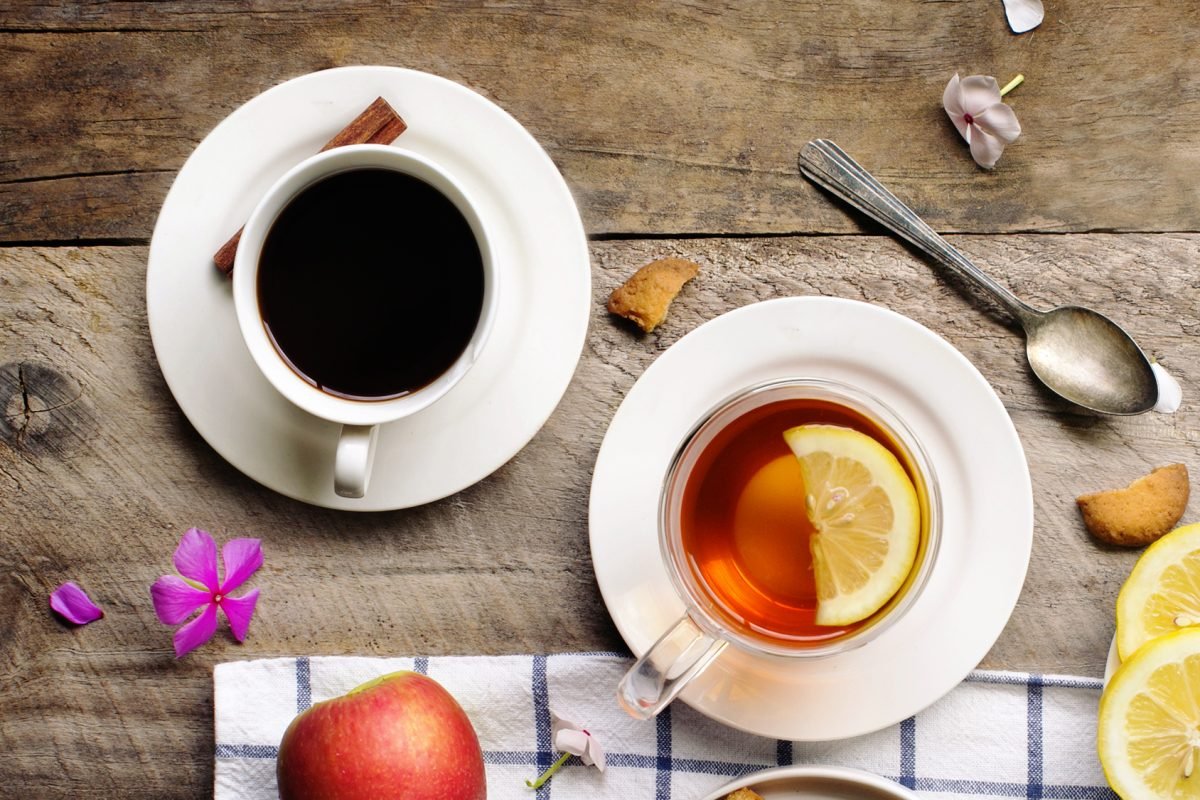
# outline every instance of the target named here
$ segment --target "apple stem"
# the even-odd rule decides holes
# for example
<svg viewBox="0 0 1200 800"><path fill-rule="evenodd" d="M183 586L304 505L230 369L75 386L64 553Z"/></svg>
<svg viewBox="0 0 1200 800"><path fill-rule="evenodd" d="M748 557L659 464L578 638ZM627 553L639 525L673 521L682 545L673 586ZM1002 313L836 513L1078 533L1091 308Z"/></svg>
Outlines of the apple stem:
<svg viewBox="0 0 1200 800"><path fill-rule="evenodd" d="M535 790L539 788L551 778L571 756L571 753L565 753L534 781L525 780L527 787Z"/></svg>

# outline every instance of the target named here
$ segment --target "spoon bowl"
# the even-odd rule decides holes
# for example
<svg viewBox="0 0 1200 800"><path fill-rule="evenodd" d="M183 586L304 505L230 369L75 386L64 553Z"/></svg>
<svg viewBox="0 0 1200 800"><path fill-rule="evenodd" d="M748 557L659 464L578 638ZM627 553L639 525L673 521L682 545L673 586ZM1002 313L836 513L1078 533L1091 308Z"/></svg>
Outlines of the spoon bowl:
<svg viewBox="0 0 1200 800"><path fill-rule="evenodd" d="M1075 306L1062 306L1046 312L1037 312L1020 319L1027 337L1026 353L1031 367L1039 379L1059 395L1076 404L1088 409L1116 415L1140 414L1151 409L1158 400L1157 382L1149 361L1133 339L1116 323L1091 309Z"/></svg>
<svg viewBox="0 0 1200 800"><path fill-rule="evenodd" d="M1062 306L1046 312L1030 307L986 274L949 243L833 142L817 140L808 143L799 154L801 174L868 216L992 296L1023 326L1027 339L1027 357L1034 374L1054 393L1086 409L1108 414L1127 415L1143 413L1154 407L1158 400L1158 385L1148 357L1119 325L1096 311L1076 306Z"/></svg>

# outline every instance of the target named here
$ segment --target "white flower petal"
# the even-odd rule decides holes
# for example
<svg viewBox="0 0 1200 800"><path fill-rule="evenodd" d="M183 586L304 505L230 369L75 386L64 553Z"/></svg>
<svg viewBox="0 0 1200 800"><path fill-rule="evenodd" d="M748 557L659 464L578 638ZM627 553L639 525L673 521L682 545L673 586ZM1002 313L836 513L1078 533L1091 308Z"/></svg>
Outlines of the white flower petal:
<svg viewBox="0 0 1200 800"><path fill-rule="evenodd" d="M963 112L962 101L961 83L959 74L956 72L947 84L943 93L943 105L947 113L953 116L961 116Z"/></svg>
<svg viewBox="0 0 1200 800"><path fill-rule="evenodd" d="M955 73L945 87L943 95L943 107L962 138L969 141L969 128L963 116L962 97L959 74Z"/></svg>
<svg viewBox="0 0 1200 800"><path fill-rule="evenodd" d="M589 740L585 757L585 763L591 763L595 765L600 772L604 772L606 766L606 762L604 750L594 736L588 736Z"/></svg>
<svg viewBox="0 0 1200 800"><path fill-rule="evenodd" d="M976 126L972 126L970 148L972 156L979 165L987 169L992 169L1002 154L1005 145L1003 141Z"/></svg>
<svg viewBox="0 0 1200 800"><path fill-rule="evenodd" d="M1009 24L1014 33L1023 33L1036 27L1044 20L1044 9L1042 0L1003 0L1006 14Z"/></svg>
<svg viewBox="0 0 1200 800"><path fill-rule="evenodd" d="M1179 382L1158 363L1150 364L1158 383L1158 400L1152 410L1162 413L1173 413L1181 406L1182 392Z"/></svg>
<svg viewBox="0 0 1200 800"><path fill-rule="evenodd" d="M552 709L550 709L551 720L552 724L552 738L556 736L562 730L573 730L578 731L583 730L581 726L573 722L562 717Z"/></svg>
<svg viewBox="0 0 1200 800"><path fill-rule="evenodd" d="M961 80L962 106L964 112L976 116L980 114L997 103L1001 102L1001 98L999 86L995 78L991 76L975 75Z"/></svg>
<svg viewBox="0 0 1200 800"><path fill-rule="evenodd" d="M964 140L969 143L970 141L970 125L966 122L964 117L960 116L949 115L952 122L956 129Z"/></svg>
<svg viewBox="0 0 1200 800"><path fill-rule="evenodd" d="M999 138L1006 144L1011 143L1017 139L1021 132L1021 128L1014 111L1003 103L996 103L978 115L974 117L974 124L983 131Z"/></svg>
<svg viewBox="0 0 1200 800"><path fill-rule="evenodd" d="M556 732L553 737L553 746L555 750L578 756L584 757L591 737L581 731L564 728Z"/></svg>

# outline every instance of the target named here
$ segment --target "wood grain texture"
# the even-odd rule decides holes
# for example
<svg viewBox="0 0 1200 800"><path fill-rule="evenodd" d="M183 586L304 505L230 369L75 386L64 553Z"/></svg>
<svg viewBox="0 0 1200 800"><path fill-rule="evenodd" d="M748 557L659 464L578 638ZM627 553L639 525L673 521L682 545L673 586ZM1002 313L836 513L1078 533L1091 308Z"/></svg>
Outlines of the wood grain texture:
<svg viewBox="0 0 1200 800"><path fill-rule="evenodd" d="M1200 83L1200 22L1194 2L1131 0L1118 6L1098 0L1051 4L1045 22L1031 34L1011 35L998 0L797 2L583 3L507 2L319 3L279 0L267 3L168 2L54 3L19 1L0 5L0 91L6 110L0 119L0 242L145 241L174 174L201 137L236 107L277 82L319 69L362 63L410 66L461 81L507 108L546 147L574 187L592 234L858 232L859 225L797 177L796 153L812 137L832 137L941 230L969 232L1044 231L1200 231ZM940 107L942 88L953 73L1028 77L1010 98L1025 131L991 174L976 167Z"/></svg>
<svg viewBox="0 0 1200 800"><path fill-rule="evenodd" d="M224 660L290 654L448 654L624 649L599 597L588 551L586 518L591 469L608 421L639 374L681 335L718 314L768 297L817 294L868 300L908 314L955 344L997 389L1025 444L1035 491L1035 542L1025 593L984 667L1100 675L1112 628L1112 603L1137 554L1096 544L1085 533L1072 499L1082 492L1119 486L1163 463L1182 462L1200 471L1200 339L1200 125L1200 16L1191 0L1051 3L1043 26L1020 37L1009 33L998 0L622 3L266 0L251 2L0 2L0 397L0 787L21 796L177 798L209 795L212 781L211 665ZM189 152L230 112L271 85L315 70L367 62L433 71L471 87L510 111L548 151L571 184L593 242L594 312L584 357L560 407L527 448L487 480L439 503L405 511L360 516L311 508L263 489L223 461L184 420L157 370L144 319L145 245L164 195ZM844 211L798 177L795 158L805 140L832 137L943 232L977 261L1033 304L1086 303L1112 315L1183 382L1182 412L1117 420L1080 411L1040 390L1025 364L1019 334L987 303ZM165 571L183 529L263 538L267 563L253 580L264 594L247 642L238 647L225 632L181 662L172 657L170 631L155 620L147 586ZM1025 131L991 173L977 169L940 108L941 89L954 72L1028 77L1010 98ZM702 264L655 333L642 336L602 310L610 291L643 263L670 255ZM49 613L47 593L62 580L77 580L108 612L104 620L76 630ZM33 247L12 245L72 242L123 246ZM1200 519L1194 498L1183 521Z"/></svg>
<svg viewBox="0 0 1200 800"><path fill-rule="evenodd" d="M594 299L592 324L582 362L561 406L527 448L486 481L440 502L408 511L359 515L315 509L255 485L216 455L182 418L156 368L144 314L145 247L0 248L0 609L0 785L63 798L102 792L113 797L203 797L211 785L211 666L223 660L286 654L443 654L624 649L599 597L588 555L586 512L592 465L609 419L637 376L681 335L716 315L758 300L791 295L837 295L889 306L923 323L957 346L994 386L1022 436L1035 488L1036 524L1032 564L1018 610L983 666L1099 675L1112 631L1112 605L1137 553L1097 545L1084 532L1072 499L1084 491L1119 486L1161 464L1178 461L1200 470L1200 346L1195 265L1200 258L1200 235L959 236L952 240L1033 303L1048 305L1067 300L1095 305L1128 327L1184 384L1182 412L1118 420L1079 411L1039 390L1024 364L1019 334L889 238L854 236L602 242L593 244ZM147 586L171 567L170 555L183 529L196 524L218 535L262 537L267 561L253 580L263 596L247 642L238 647L225 632L181 662L172 657L169 630L155 621ZM703 270L677 297L665 324L643 337L602 311L609 292L641 264L663 255L695 259ZM108 612L103 620L78 630L56 622L46 607L49 590L68 578L81 584ZM1193 500L1184 521L1196 521L1200 501Z"/></svg>

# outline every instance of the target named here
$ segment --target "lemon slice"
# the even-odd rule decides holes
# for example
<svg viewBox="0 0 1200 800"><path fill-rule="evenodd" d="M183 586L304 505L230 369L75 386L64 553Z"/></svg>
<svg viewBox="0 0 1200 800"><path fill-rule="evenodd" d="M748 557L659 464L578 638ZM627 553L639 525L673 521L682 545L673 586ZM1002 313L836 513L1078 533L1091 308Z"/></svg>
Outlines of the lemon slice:
<svg viewBox="0 0 1200 800"><path fill-rule="evenodd" d="M1150 641L1116 672L1101 698L1099 713L1098 752L1109 785L1125 800L1177 800L1200 797L1200 629L1178 631Z"/></svg>
<svg viewBox="0 0 1200 800"><path fill-rule="evenodd" d="M1200 523L1178 528L1160 539L1146 550L1136 564L1121 590L1117 602L1117 642L1120 659L1127 660L1145 643L1157 637L1189 626L1200 625Z"/></svg>
<svg viewBox="0 0 1200 800"><path fill-rule="evenodd" d="M818 603L815 623L828 626L847 625L867 618L885 605L904 583L915 561L920 535L920 509L915 488L900 462L889 450L869 436L852 429L828 425L804 425L788 429L783 436L800 463L805 485L807 513L816 530L810 539Z"/></svg>

